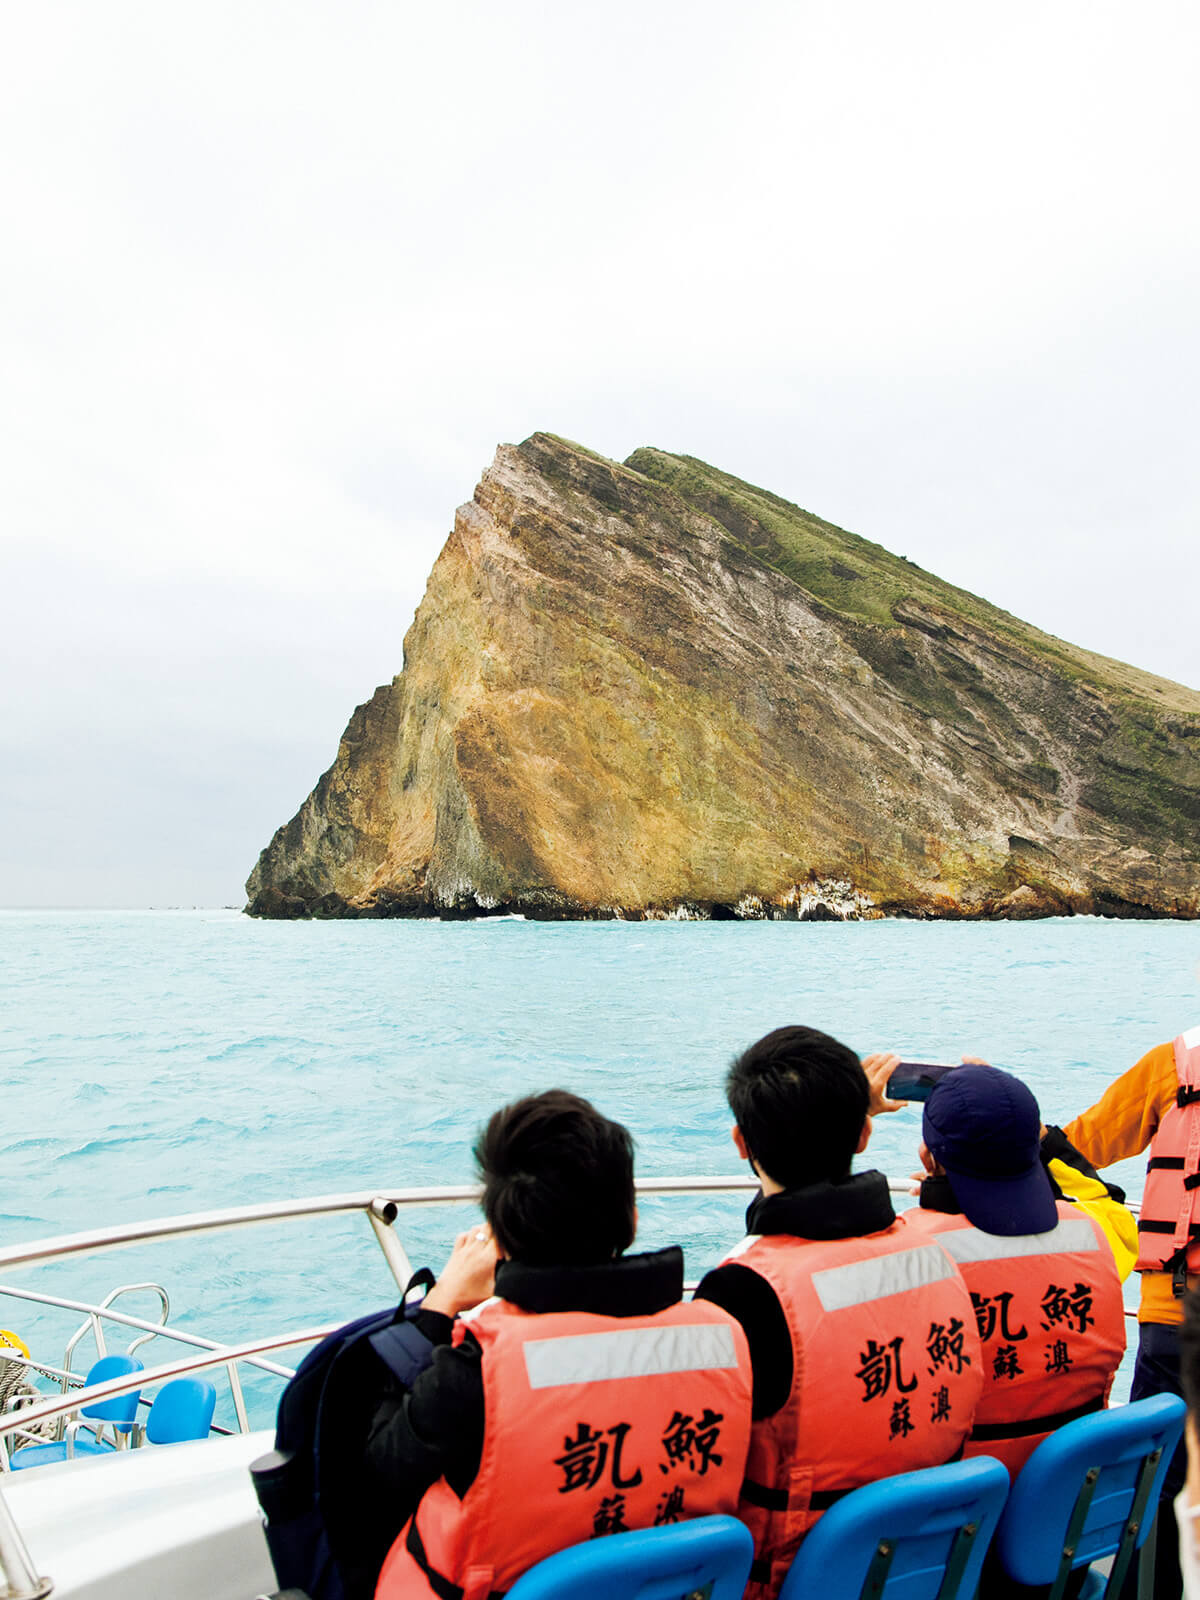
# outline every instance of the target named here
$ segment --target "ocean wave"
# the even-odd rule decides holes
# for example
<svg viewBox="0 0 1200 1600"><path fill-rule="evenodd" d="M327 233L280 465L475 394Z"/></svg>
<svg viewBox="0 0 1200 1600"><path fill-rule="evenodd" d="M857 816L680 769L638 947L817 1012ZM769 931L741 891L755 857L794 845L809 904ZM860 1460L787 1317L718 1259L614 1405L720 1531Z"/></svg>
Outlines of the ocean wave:
<svg viewBox="0 0 1200 1600"><path fill-rule="evenodd" d="M205 1062L216 1063L237 1058L248 1054L272 1052L283 1047L294 1048L294 1040L286 1036L276 1035L264 1035L232 1042L222 1048L205 1056Z"/></svg>
<svg viewBox="0 0 1200 1600"><path fill-rule="evenodd" d="M243 1123L202 1116L185 1126L160 1135L158 1142L160 1148L179 1148L193 1143L210 1142L209 1130L216 1129L225 1134L240 1140L249 1135L250 1129Z"/></svg>
<svg viewBox="0 0 1200 1600"><path fill-rule="evenodd" d="M59 1163L79 1157L99 1154L110 1149L124 1150L136 1145L144 1135L135 1131L117 1137L102 1139L93 1139L71 1150L63 1152L54 1158Z"/></svg>

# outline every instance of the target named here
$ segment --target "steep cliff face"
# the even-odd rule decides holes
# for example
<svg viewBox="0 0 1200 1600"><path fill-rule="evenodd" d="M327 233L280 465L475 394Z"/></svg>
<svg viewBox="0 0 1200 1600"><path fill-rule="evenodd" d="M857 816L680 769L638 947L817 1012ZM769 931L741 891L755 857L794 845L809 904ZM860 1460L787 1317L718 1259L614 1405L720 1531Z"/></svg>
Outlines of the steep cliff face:
<svg viewBox="0 0 1200 1600"><path fill-rule="evenodd" d="M547 916L1041 915L1076 911L1193 917L1200 912L1200 694L1057 641L877 547L692 459L642 449L622 467L545 434L500 449L438 558L404 648L404 671L354 712L333 765L263 853L248 882L249 912L262 915L476 915L505 910Z"/></svg>

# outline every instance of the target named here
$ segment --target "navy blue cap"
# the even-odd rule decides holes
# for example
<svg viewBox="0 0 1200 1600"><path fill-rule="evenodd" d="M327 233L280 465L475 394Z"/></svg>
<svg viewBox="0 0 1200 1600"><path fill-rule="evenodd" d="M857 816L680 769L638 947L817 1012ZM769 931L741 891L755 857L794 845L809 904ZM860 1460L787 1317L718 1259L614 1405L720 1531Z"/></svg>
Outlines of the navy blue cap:
<svg viewBox="0 0 1200 1600"><path fill-rule="evenodd" d="M923 1136L926 1146L945 1172L961 1210L971 1223L989 1234L1012 1236L1046 1232L1055 1227L1059 1218L1053 1189L1040 1158L1040 1111L1035 1096L1020 1080L1000 1069L982 1065L963 1065L938 1080L923 1109Z"/></svg>

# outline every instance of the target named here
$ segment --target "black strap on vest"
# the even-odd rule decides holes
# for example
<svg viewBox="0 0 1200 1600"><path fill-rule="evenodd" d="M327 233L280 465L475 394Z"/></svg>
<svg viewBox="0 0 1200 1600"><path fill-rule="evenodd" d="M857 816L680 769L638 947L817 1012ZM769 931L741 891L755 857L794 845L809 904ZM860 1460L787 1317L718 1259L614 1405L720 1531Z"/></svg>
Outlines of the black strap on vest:
<svg viewBox="0 0 1200 1600"><path fill-rule="evenodd" d="M1181 1300L1187 1292L1189 1271L1188 1258L1196 1236L1200 1234L1200 1225L1192 1223L1189 1233L1189 1243L1181 1247L1165 1258L1161 1268L1144 1270L1162 1270L1171 1274L1173 1296ZM1151 1227L1146 1231L1162 1231L1156 1227Z"/></svg>
<svg viewBox="0 0 1200 1600"><path fill-rule="evenodd" d="M776 1489L746 1478L741 1486L741 1499L770 1511L782 1511L788 1508L790 1497L787 1490ZM812 1511L823 1512L852 1492L852 1486L840 1489L815 1491L809 1496L808 1505ZM751 1564L748 1582L767 1585L771 1579L771 1562L757 1557ZM874 1559L881 1567L875 1576L884 1581L891 1562L892 1550L881 1545ZM972 1525L961 1553L963 1566L978 1525ZM948 1460L954 1462L963 1458L965 1440ZM958 1549L957 1544L951 1551L952 1557ZM864 1585L863 1594L868 1594L868 1588Z"/></svg>
<svg viewBox="0 0 1200 1600"><path fill-rule="evenodd" d="M1176 1091L1176 1105L1182 1109L1200 1100L1200 1087L1181 1086Z"/></svg>
<svg viewBox="0 0 1200 1600"><path fill-rule="evenodd" d="M414 1517L410 1523L405 1546L422 1571L439 1600L463 1600L464 1589L450 1581L432 1567L429 1561ZM488 1600L504 1600L507 1591L490 1591Z"/></svg>
<svg viewBox="0 0 1200 1600"><path fill-rule="evenodd" d="M810 1510L822 1512L828 1509L839 1501L852 1490L844 1488L839 1490L816 1491L811 1494L809 1500Z"/></svg>
<svg viewBox="0 0 1200 1600"><path fill-rule="evenodd" d="M1069 1422L1104 1409L1102 1397L1096 1397L1073 1408L1055 1413L1014 1422L978 1425L972 1429L970 1437L976 1441L993 1441L1024 1438L1045 1432L1050 1432Z"/></svg>
<svg viewBox="0 0 1200 1600"><path fill-rule="evenodd" d="M787 1490L773 1488L746 1478L742 1484L740 1494L742 1499L763 1509L777 1511L787 1510L789 1503L789 1495Z"/></svg>
<svg viewBox="0 0 1200 1600"><path fill-rule="evenodd" d="M1147 1165L1147 1171L1158 1170L1184 1171L1186 1167L1186 1161L1184 1157L1178 1156L1160 1156L1150 1158ZM1185 1190L1190 1190L1200 1187L1200 1171L1184 1177L1183 1184ZM1146 1231L1158 1231L1153 1228Z"/></svg>
<svg viewBox="0 0 1200 1600"><path fill-rule="evenodd" d="M786 1511L792 1500L787 1490L774 1488L746 1479L741 1486L741 1498L749 1503L770 1511ZM847 1488L815 1491L808 1497L808 1507L814 1511L823 1512L853 1490Z"/></svg>
<svg viewBox="0 0 1200 1600"><path fill-rule="evenodd" d="M1187 1243L1167 1256L1160 1267L1138 1269L1142 1271L1164 1271L1171 1275L1172 1291L1175 1298L1183 1298L1188 1288L1188 1257L1200 1235L1200 1223L1189 1224ZM1138 1219L1138 1233L1161 1234L1174 1234L1175 1224L1165 1221Z"/></svg>
<svg viewBox="0 0 1200 1600"><path fill-rule="evenodd" d="M787 1490L764 1485L754 1480L746 1479L741 1486L740 1497L749 1503L770 1511L783 1511L789 1508L791 1498ZM852 1485L838 1489L818 1490L811 1493L808 1500L809 1509L822 1513L852 1491ZM956 1462L963 1457L965 1441L947 1461Z"/></svg>

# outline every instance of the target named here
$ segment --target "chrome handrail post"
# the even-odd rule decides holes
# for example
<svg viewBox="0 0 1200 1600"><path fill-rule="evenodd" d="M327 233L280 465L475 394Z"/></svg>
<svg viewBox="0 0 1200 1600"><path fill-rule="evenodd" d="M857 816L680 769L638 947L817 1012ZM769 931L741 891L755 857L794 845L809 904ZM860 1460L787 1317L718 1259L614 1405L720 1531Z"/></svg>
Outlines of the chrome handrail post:
<svg viewBox="0 0 1200 1600"><path fill-rule="evenodd" d="M397 1214L397 1207L394 1201L381 1197L374 1197L367 1208L366 1214L394 1279L401 1293L405 1291L412 1276L411 1263L392 1226Z"/></svg>
<svg viewBox="0 0 1200 1600"><path fill-rule="evenodd" d="M119 1297L129 1293L150 1290L159 1297L161 1313L157 1327L165 1330L169 1322L170 1301L164 1286L151 1282L141 1282L121 1285L114 1288L100 1304L100 1310L108 1312ZM148 1331L133 1340L127 1348L127 1354L132 1357L136 1350L149 1342L156 1336L154 1331Z"/></svg>
<svg viewBox="0 0 1200 1600"><path fill-rule="evenodd" d="M244 1396L237 1363L230 1361L227 1366L233 1404L240 1433L246 1434L250 1431Z"/></svg>
<svg viewBox="0 0 1200 1600"><path fill-rule="evenodd" d="M0 1576L5 1580L4 1600L42 1600L53 1592L52 1580L38 1575L0 1489Z"/></svg>

